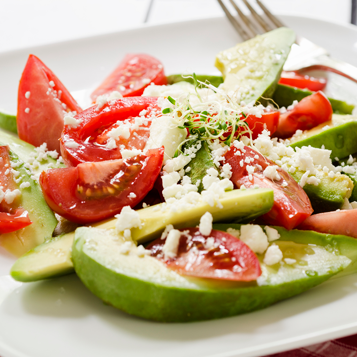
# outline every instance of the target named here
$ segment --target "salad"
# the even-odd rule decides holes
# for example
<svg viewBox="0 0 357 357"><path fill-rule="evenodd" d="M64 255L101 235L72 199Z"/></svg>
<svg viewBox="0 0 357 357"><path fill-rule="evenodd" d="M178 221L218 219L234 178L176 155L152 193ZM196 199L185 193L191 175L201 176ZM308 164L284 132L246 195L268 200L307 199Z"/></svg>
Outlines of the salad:
<svg viewBox="0 0 357 357"><path fill-rule="evenodd" d="M22 256L13 266L11 275L19 281L33 281L75 272L88 288L108 304L140 317L161 321L191 321L224 317L259 309L302 292L343 271L356 271L357 233L353 223L357 205L354 126L357 122L351 114L353 105L327 98L321 91L327 82L299 74L280 73L295 37L290 29L281 28L217 54L216 65L222 72L222 77L192 74L166 76L162 62L148 55L139 54L126 56L117 68L92 94L93 106L83 110L52 71L38 57L30 56L20 81L16 130L20 140L1 131L2 209L4 218L0 220L1 242L9 251ZM69 222L80 225L77 229L63 227Z"/></svg>

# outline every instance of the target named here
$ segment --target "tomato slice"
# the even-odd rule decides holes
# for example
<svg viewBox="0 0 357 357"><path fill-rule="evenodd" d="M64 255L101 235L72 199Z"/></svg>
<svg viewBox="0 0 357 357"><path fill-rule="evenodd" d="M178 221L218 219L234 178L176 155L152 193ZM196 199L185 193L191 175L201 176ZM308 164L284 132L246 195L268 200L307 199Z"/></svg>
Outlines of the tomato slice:
<svg viewBox="0 0 357 357"><path fill-rule="evenodd" d="M205 278L224 280L241 281L252 281L257 279L261 274L261 270L259 261L254 253L245 243L228 233L216 230L212 230L209 236L203 236L200 232L198 228L190 228L186 230L181 230L181 234L177 254L175 258L169 258L165 259L163 252L163 247L166 240L159 238L150 244L147 248L151 250L153 256L162 261L170 268L183 275ZM211 242L207 241L211 238Z"/></svg>
<svg viewBox="0 0 357 357"><path fill-rule="evenodd" d="M304 98L292 109L280 115L280 117L277 131L275 132L275 136L282 138L286 138L291 136L298 130L308 130L318 125L331 120L333 112L330 102L322 92L317 92Z"/></svg>
<svg viewBox="0 0 357 357"><path fill-rule="evenodd" d="M326 87L327 81L325 78L316 78L311 76L299 74L298 72L290 71L289 72L283 71L280 78L279 83L280 84L291 86L302 89L307 89L313 91L318 91L322 90Z"/></svg>
<svg viewBox="0 0 357 357"><path fill-rule="evenodd" d="M152 188L160 172L163 161L164 148L148 150L147 155L138 155L125 160L120 159L100 162L83 163L76 167L53 169L41 173L40 182L47 203L55 212L74 222L81 223L90 223L110 217L120 212L123 207L128 205L134 207L141 201Z"/></svg>
<svg viewBox="0 0 357 357"><path fill-rule="evenodd" d="M32 223L28 216L28 212L22 208L18 206L16 202L12 202L11 204L7 203L3 196L0 202L0 234L13 232L29 225ZM2 188L1 187L2 192L6 192L6 190L14 191L17 187L14 181L13 175L11 171L10 151L8 146L0 146L0 180Z"/></svg>
<svg viewBox="0 0 357 357"><path fill-rule="evenodd" d="M298 229L305 230L311 230L316 231L322 233L333 234L337 234L349 236L357 238L357 227L356 223L357 219L357 209L350 210L345 210L329 212L321 213L313 215L309 217L298 226Z"/></svg>
<svg viewBox="0 0 357 357"><path fill-rule="evenodd" d="M152 83L159 85L166 85L167 82L162 63L155 58L146 54L127 54L120 64L91 95L91 98L94 102L98 96L111 93L113 91L119 91L124 97L135 96L140 96L148 85Z"/></svg>
<svg viewBox="0 0 357 357"><path fill-rule="evenodd" d="M274 192L274 202L272 210L260 217L268 224L282 226L288 229L293 229L312 214L313 210L309 199L305 192L287 172L275 165L275 163L249 147L245 146L243 150L239 150L233 145L225 155L225 162L232 166L232 182L239 188L243 185L248 188L257 186L263 188L271 188ZM276 172L279 175L272 179L268 173L264 174L265 169L270 166L276 166ZM254 169L254 173L249 174L247 170L249 164L249 170ZM247 162L249 158L250 163Z"/></svg>
<svg viewBox="0 0 357 357"><path fill-rule="evenodd" d="M98 110L98 106L92 106L74 117L80 123L75 127L65 124L61 139L61 153L63 158L67 165L77 166L80 163L96 161L100 161L121 159L121 149L135 149L142 150L150 134L149 129L153 115L161 114L161 110L156 104L158 98L150 97L131 97L117 100L106 104ZM116 129L122 125L128 129L130 134L118 136L116 140L113 149L107 146L110 131ZM141 125L133 125L137 121L142 122Z"/></svg>
<svg viewBox="0 0 357 357"><path fill-rule="evenodd" d="M45 142L49 150L56 150L59 152L60 147L59 142L64 123L63 120L64 112L72 111L81 112L82 110L64 86L51 70L38 58L34 55L30 55L27 62L20 81L18 92L18 105L17 120L18 134L21 139L35 146L39 146Z"/></svg>

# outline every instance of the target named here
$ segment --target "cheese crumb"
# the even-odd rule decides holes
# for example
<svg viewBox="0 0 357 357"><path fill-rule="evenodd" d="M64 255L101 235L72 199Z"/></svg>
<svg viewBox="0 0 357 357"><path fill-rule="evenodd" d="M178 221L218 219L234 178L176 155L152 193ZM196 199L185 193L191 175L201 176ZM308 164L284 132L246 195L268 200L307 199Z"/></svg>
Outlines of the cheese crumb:
<svg viewBox="0 0 357 357"><path fill-rule="evenodd" d="M265 255L263 262L267 265L269 266L272 265L279 263L282 259L283 258L283 254L278 246L274 244L269 247L266 252Z"/></svg>
<svg viewBox="0 0 357 357"><path fill-rule="evenodd" d="M180 240L181 234L180 230L173 229L169 232L162 250L163 250L164 255L165 259L175 258L177 255Z"/></svg>
<svg viewBox="0 0 357 357"><path fill-rule="evenodd" d="M267 226L265 226L264 229L268 238L268 240L269 242L274 241L280 238L280 236L279 232L275 229L271 227Z"/></svg>
<svg viewBox="0 0 357 357"><path fill-rule="evenodd" d="M211 213L210 212L206 212L201 218L200 220L199 229L202 235L207 236L211 234L212 228L213 218Z"/></svg>
<svg viewBox="0 0 357 357"><path fill-rule="evenodd" d="M30 112L30 108L26 108L25 111L25 113L29 113Z"/></svg>
<svg viewBox="0 0 357 357"><path fill-rule="evenodd" d="M29 99L31 94L30 91L27 91L25 94L25 98L28 99Z"/></svg>
<svg viewBox="0 0 357 357"><path fill-rule="evenodd" d="M268 245L268 240L267 236L259 225L248 224L246 225L242 225L241 228L240 239L246 244L253 250L253 252L262 254L267 249Z"/></svg>
<svg viewBox="0 0 357 357"><path fill-rule="evenodd" d="M117 218L116 224L116 228L117 232L123 232L128 229L129 230L133 228L140 228L141 226L141 222L139 214L129 206L124 206L120 214L114 216Z"/></svg>

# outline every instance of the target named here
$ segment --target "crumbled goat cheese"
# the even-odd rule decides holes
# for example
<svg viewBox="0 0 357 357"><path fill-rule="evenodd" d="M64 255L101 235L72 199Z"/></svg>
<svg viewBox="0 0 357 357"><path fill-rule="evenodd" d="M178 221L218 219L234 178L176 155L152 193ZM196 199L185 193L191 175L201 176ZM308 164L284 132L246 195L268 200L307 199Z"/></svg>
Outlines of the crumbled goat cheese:
<svg viewBox="0 0 357 357"><path fill-rule="evenodd" d="M232 235L237 238L241 237L240 236L240 231L236 229L230 227L230 228L227 229L227 233L231 234Z"/></svg>
<svg viewBox="0 0 357 357"><path fill-rule="evenodd" d="M30 112L30 108L26 108L25 111L25 113L29 113Z"/></svg>
<svg viewBox="0 0 357 357"><path fill-rule="evenodd" d="M211 213L210 212L206 212L200 219L199 230L200 231L202 235L207 236L211 234L212 228L213 218Z"/></svg>
<svg viewBox="0 0 357 357"><path fill-rule="evenodd" d="M25 94L25 98L28 99L29 99L31 94L30 91L27 91Z"/></svg>
<svg viewBox="0 0 357 357"><path fill-rule="evenodd" d="M22 184L21 182L20 189L22 189L27 188L31 186L30 182L23 182Z"/></svg>
<svg viewBox="0 0 357 357"><path fill-rule="evenodd" d="M16 189L12 191L8 189L5 191L4 198L5 202L8 204L9 204L13 203L16 198L20 196L21 196L21 191L18 189Z"/></svg>
<svg viewBox="0 0 357 357"><path fill-rule="evenodd" d="M74 128L77 128L78 126L81 122L81 121L79 118L78 120L74 118L74 116L71 111L70 113L66 113L64 117L64 125L68 125Z"/></svg>
<svg viewBox="0 0 357 357"><path fill-rule="evenodd" d="M173 229L171 230L170 230L168 234L164 245L162 250L164 254L165 259L175 258L177 255L180 240L181 234L180 230Z"/></svg>
<svg viewBox="0 0 357 357"><path fill-rule="evenodd" d="M175 228L172 226L174 225L170 224L166 226L161 236L161 239L165 239L170 231Z"/></svg>
<svg viewBox="0 0 357 357"><path fill-rule="evenodd" d="M75 149L79 147L80 145L72 139L71 139L67 141L65 141L65 146L71 149Z"/></svg>
<svg viewBox="0 0 357 357"><path fill-rule="evenodd" d="M281 178L277 170L278 168L278 166L267 166L265 170L263 171L263 175L268 178L274 181L274 180L279 181Z"/></svg>
<svg viewBox="0 0 357 357"><path fill-rule="evenodd" d="M136 251L136 255L139 257L143 257L149 255L151 255L151 251L146 249L145 249L143 245L141 245L137 247Z"/></svg>
<svg viewBox="0 0 357 357"><path fill-rule="evenodd" d="M121 150L122 159L127 159L136 156L141 155L144 153L140 150L134 149L130 150L124 149L125 150Z"/></svg>
<svg viewBox="0 0 357 357"><path fill-rule="evenodd" d="M265 226L264 229L268 238L268 241L271 242L276 240L280 238L280 236L279 232L275 229L271 227L267 226Z"/></svg>
<svg viewBox="0 0 357 357"><path fill-rule="evenodd" d="M223 178L225 178L230 179L232 176L232 166L228 163L227 163L222 166L222 171L220 176Z"/></svg>
<svg viewBox="0 0 357 357"><path fill-rule="evenodd" d="M267 265L269 266L272 265L279 263L282 259L283 258L283 254L279 247L279 246L276 245L274 244L269 247L268 248L265 254L263 262Z"/></svg>
<svg viewBox="0 0 357 357"><path fill-rule="evenodd" d="M247 224L248 225L243 225L241 226L240 235L240 239L250 247L253 251L253 252L262 254L267 249L268 245L268 240L267 236L259 225Z"/></svg>
<svg viewBox="0 0 357 357"><path fill-rule="evenodd" d="M291 265L296 263L297 261L294 259L289 258L285 258L284 260L286 264Z"/></svg>
<svg viewBox="0 0 357 357"><path fill-rule="evenodd" d="M140 228L141 226L141 222L139 214L129 206L124 206L120 214L114 216L117 218L116 225L116 230L119 232L124 232L125 230L129 230L133 228Z"/></svg>
<svg viewBox="0 0 357 357"><path fill-rule="evenodd" d="M134 246L133 242L131 241L127 241L125 242L120 246L119 253L122 254L127 255L131 250Z"/></svg>

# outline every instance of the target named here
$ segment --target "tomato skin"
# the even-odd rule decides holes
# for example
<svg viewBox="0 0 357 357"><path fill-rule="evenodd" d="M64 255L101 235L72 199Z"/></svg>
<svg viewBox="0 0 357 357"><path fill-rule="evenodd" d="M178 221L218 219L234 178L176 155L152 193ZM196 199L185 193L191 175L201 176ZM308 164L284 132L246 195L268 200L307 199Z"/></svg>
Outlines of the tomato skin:
<svg viewBox="0 0 357 357"><path fill-rule="evenodd" d="M308 130L318 125L331 120L333 112L330 102L322 92L317 92L302 99L293 109L282 114L281 113L277 130L274 135L281 138L286 138L290 137L298 130Z"/></svg>
<svg viewBox="0 0 357 357"><path fill-rule="evenodd" d="M175 258L165 259L162 249L166 240L159 238L150 244L147 248L151 250L153 256L162 261L171 269L176 270L179 274L203 278L237 281L252 281L257 279L261 274L261 270L259 261L253 251L242 241L231 235L226 232L216 230L212 230L209 236L203 236L200 232L198 228L189 228L181 231L189 234L192 239L187 239L187 234L181 234L177 255ZM206 248L205 245L209 237L214 239L214 243L219 247ZM239 268L235 272L234 268L235 266ZM191 250L195 246L195 253Z"/></svg>
<svg viewBox="0 0 357 357"><path fill-rule="evenodd" d="M279 119L280 115L279 111L272 111L274 112L269 112L263 113L261 118L257 117L253 115L248 115L246 119L244 120L249 126L249 127L252 131L252 140L257 139L258 135L262 133L264 129L267 129L270 133L272 135L275 133L278 127Z"/></svg>
<svg viewBox="0 0 357 357"><path fill-rule="evenodd" d="M262 188L271 188L274 192L274 202L272 210L260 217L268 224L282 226L289 230L297 226L312 214L313 210L309 199L305 192L287 172L280 168L276 168L281 180L273 180L263 175L263 171L269 166L277 166L273 162L247 146L244 147L245 153L232 146L229 151L225 154L225 162L232 166L232 175L231 179L235 186L239 188L243 185L247 188L253 187L256 185ZM255 167L255 171L250 180L247 170L248 165ZM254 161L249 164L245 162L246 157L250 159L254 158ZM236 155L237 151L240 151L241 155ZM286 184L283 186L284 181Z"/></svg>
<svg viewBox="0 0 357 357"><path fill-rule="evenodd" d="M157 85L166 85L167 82L162 63L155 58L146 54L127 54L118 66L103 82L91 95L91 98L94 102L98 96L110 93L114 91L119 91L124 97L135 96L139 96L143 94L144 90L149 84L153 83Z"/></svg>
<svg viewBox="0 0 357 357"><path fill-rule="evenodd" d="M10 233L26 227L33 223L31 221L29 218L28 213L25 209L20 208L16 208L13 213L10 213L0 212L0 234Z"/></svg>
<svg viewBox="0 0 357 357"><path fill-rule="evenodd" d="M159 113L160 109L156 106L157 98L151 97L133 97L116 100L115 102L108 103L98 110L96 105L91 107L76 115L75 119L80 120L80 124L74 128L65 124L60 141L61 154L65 162L68 166L76 166L81 163L95 161L116 160L122 157L119 148L107 149L102 141L98 143L97 137L100 137L103 131L109 128L119 121L123 121L129 118L139 116L140 111L147 110L149 115L153 112ZM135 148L142 150L145 144L145 133L140 141L132 134L128 140L124 140L118 143L129 149ZM69 142L74 142L79 146L74 148L66 145ZM147 129L146 138L150 135Z"/></svg>
<svg viewBox="0 0 357 357"><path fill-rule="evenodd" d="M45 142L49 150L55 150L60 151L59 141L63 127L64 108L62 104L66 105L66 110L81 112L82 110L64 86L51 70L38 58L34 55L30 55L27 62L20 81L18 92L18 101L17 122L18 134L21 139L35 146L39 146ZM60 99L58 99L58 91L61 91ZM54 86L49 85L50 81L54 83ZM53 90L57 91L54 97ZM29 92L29 98L25 95ZM49 92L49 88L54 89Z"/></svg>
<svg viewBox="0 0 357 357"><path fill-rule="evenodd" d="M306 75L299 74L298 72L285 72L283 71L280 78L279 83L280 84L291 86L302 89L308 89L312 91L318 91L322 90L326 87L327 81L326 79L322 78L316 78Z"/></svg>
<svg viewBox="0 0 357 357"><path fill-rule="evenodd" d="M161 170L164 154L164 148L148 150L147 155L142 155L124 160L117 160L79 164L75 167L48 170L41 173L40 182L46 202L57 213L74 222L86 224L111 217L120 212L123 207L128 205L134 207L141 201L152 188ZM129 193L134 193L136 197L128 197ZM112 169L117 164L116 172ZM106 174L112 172L106 179Z"/></svg>
<svg viewBox="0 0 357 357"><path fill-rule="evenodd" d="M328 212L316 214L309 217L296 228L303 230L311 230L323 233L349 236L357 238L357 227L356 223L357 219L357 209L353 209L349 210L345 210Z"/></svg>

